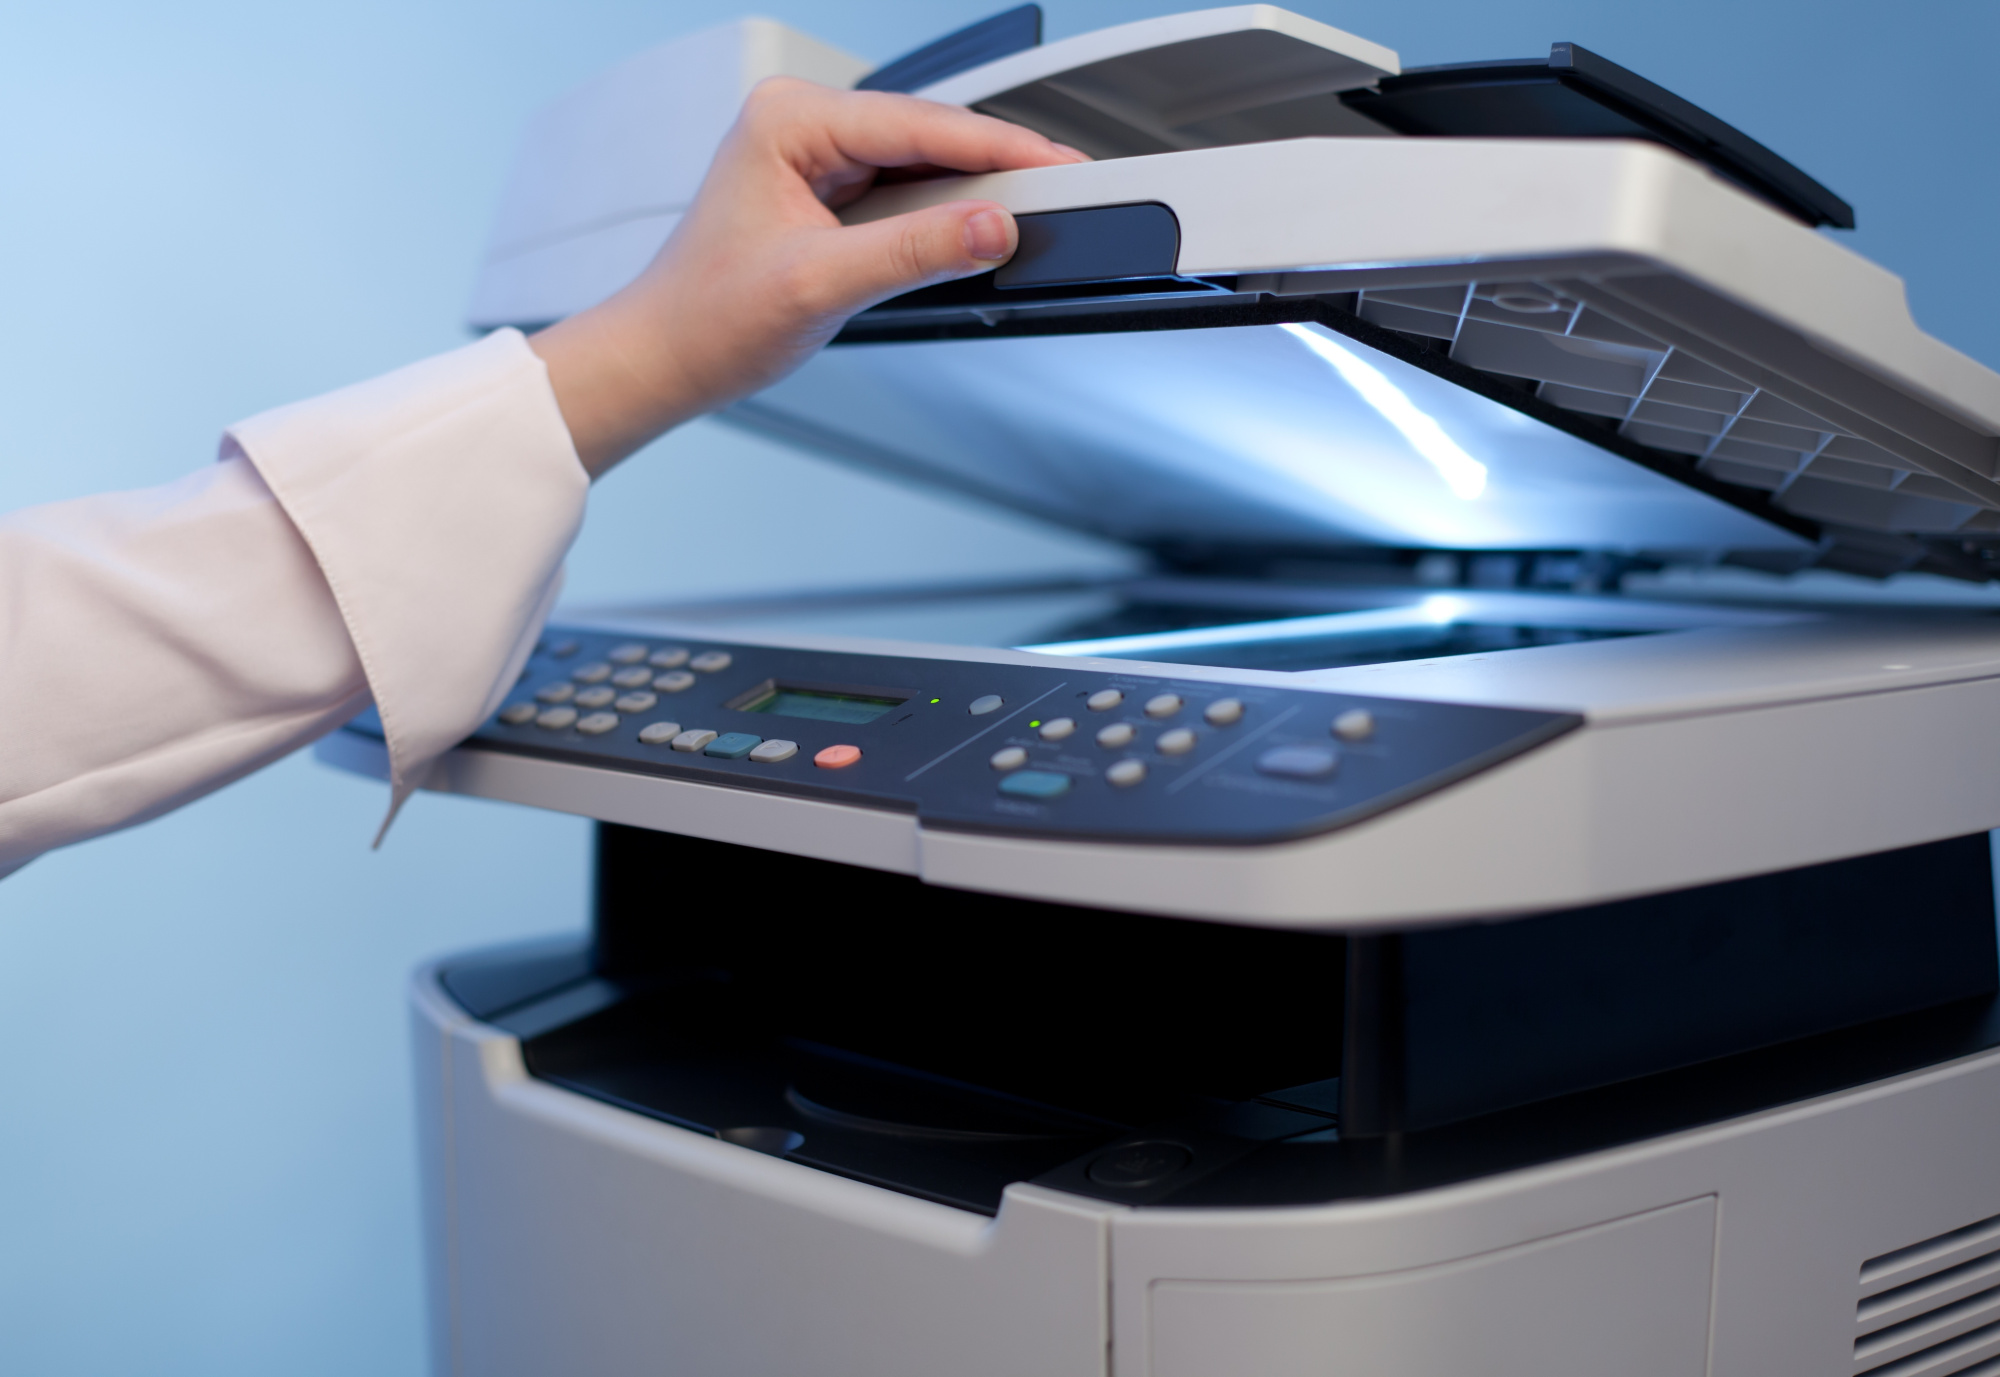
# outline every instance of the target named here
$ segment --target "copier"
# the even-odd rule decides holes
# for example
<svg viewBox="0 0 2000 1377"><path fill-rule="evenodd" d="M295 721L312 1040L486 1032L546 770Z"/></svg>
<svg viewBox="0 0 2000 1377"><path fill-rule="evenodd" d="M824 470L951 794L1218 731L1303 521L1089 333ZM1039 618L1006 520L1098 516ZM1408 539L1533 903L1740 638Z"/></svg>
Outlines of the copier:
<svg viewBox="0 0 2000 1377"><path fill-rule="evenodd" d="M1897 278L1840 245L1847 203L1744 133L1590 51L1408 71L1382 46L1266 5L1173 15L1044 44L1029 5L876 69L769 21L744 20L641 54L548 107L528 130L472 304L474 327L548 323L615 290L666 237L748 85L771 73L920 94L1024 123L1093 154L1090 164L882 186L846 213L859 220L973 194L1019 216L1022 251L995 273L883 302L801 371L727 417L825 456L1123 541L1148 557L1142 575L1035 585L803 591L796 597L618 609L553 625L496 717L445 759L427 787L597 819L594 934L444 958L413 986L436 1372L992 1377L1929 1377L2000 1372L2000 1035L1990 830L2000 823L2000 619L1985 589L2000 550L2000 376L1919 331ZM363 718L320 748L334 765L381 774L384 749Z"/></svg>

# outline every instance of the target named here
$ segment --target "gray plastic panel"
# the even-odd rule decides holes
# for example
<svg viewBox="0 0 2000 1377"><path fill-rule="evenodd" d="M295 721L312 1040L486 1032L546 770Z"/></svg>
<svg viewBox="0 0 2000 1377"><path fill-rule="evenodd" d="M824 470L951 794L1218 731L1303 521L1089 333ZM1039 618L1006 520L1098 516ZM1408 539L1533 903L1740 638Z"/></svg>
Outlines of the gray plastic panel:
<svg viewBox="0 0 2000 1377"><path fill-rule="evenodd" d="M917 814L924 825L987 832L1146 842L1253 844L1318 833L1357 822L1517 755L1580 725L1578 715L1186 680L1056 665L990 664L748 645L682 645L597 632L551 630L502 712L469 740L469 747ZM792 742L798 751L784 759L724 758L641 738L647 728L664 724ZM750 709L772 688L897 700L897 705L869 722L784 714ZM615 666L660 684L619 686L653 700L621 709L568 696L587 687L602 691ZM677 648L727 655L727 667L703 673L647 667L644 657ZM1333 721L1359 708L1372 716L1372 731L1336 741ZM837 769L815 765L816 754L837 744L859 747L860 759ZM560 696L557 716L508 724L509 708L537 709ZM1203 710L1225 697L1241 703L1239 716L1212 724ZM1096 733L1117 723L1131 727L1126 741L1107 747ZM1074 731L1050 739L1036 729L1060 717L1075 722ZM1112 766L1137 761L1142 779L1119 783ZM1092 708L1088 700L1108 689L1122 700ZM585 734L586 712L604 719L605 731ZM1149 702L1162 694L1179 700L1164 711ZM1019 758L1004 766L995 758L1011 749Z"/></svg>

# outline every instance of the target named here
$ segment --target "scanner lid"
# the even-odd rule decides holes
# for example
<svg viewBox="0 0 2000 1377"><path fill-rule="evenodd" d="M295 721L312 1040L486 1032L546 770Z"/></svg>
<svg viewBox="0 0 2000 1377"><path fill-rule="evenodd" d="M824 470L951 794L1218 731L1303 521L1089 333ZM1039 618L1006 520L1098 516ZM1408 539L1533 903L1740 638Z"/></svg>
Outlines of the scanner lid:
<svg viewBox="0 0 2000 1377"><path fill-rule="evenodd" d="M1912 567L1985 579L2000 532L2000 376L1920 332L1896 277L1808 227L1852 221L1840 198L1748 137L1595 55L1561 44L1549 61L1402 72L1392 52L1266 5L1166 17L1039 46L1021 21L989 26L986 50L946 40L859 81L882 88L913 72L923 93L1017 120L1099 155L1089 164L882 187L846 212L860 221L967 195L999 200L1020 218L1023 248L1000 272L911 294L865 311L805 369L726 413L730 419L835 456L1153 549L1177 564L1198 550L1577 550L1886 573ZM562 313L588 304L575 273ZM546 321L519 310L484 324Z"/></svg>

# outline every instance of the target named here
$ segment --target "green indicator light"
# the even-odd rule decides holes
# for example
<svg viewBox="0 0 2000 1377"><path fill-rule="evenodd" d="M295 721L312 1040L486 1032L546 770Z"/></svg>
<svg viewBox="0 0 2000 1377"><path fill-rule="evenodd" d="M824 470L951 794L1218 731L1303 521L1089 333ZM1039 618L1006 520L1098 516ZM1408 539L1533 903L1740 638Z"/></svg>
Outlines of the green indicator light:
<svg viewBox="0 0 2000 1377"><path fill-rule="evenodd" d="M930 704L938 704L941 700L937 698L930 699Z"/></svg>
<svg viewBox="0 0 2000 1377"><path fill-rule="evenodd" d="M1032 729L1037 728L1041 725L1040 721L1030 721L1027 725Z"/></svg>

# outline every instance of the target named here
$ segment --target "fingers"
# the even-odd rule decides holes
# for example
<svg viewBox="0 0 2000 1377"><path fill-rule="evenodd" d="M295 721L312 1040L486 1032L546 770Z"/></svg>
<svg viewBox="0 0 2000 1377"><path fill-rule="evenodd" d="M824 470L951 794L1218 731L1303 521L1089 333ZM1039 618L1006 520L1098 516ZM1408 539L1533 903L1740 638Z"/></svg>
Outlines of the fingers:
<svg viewBox="0 0 2000 1377"><path fill-rule="evenodd" d="M1087 156L1031 130L958 107L883 92L844 92L784 78L760 83L745 104L745 120L755 133L818 165L798 167L812 181L819 174L837 174L846 164L882 168L928 165L969 174L1088 161Z"/></svg>
<svg viewBox="0 0 2000 1377"><path fill-rule="evenodd" d="M839 319L886 299L918 288L991 270L1014 253L1018 234L1011 214L992 202L962 200L856 226L814 233L803 250L800 292L817 314Z"/></svg>

